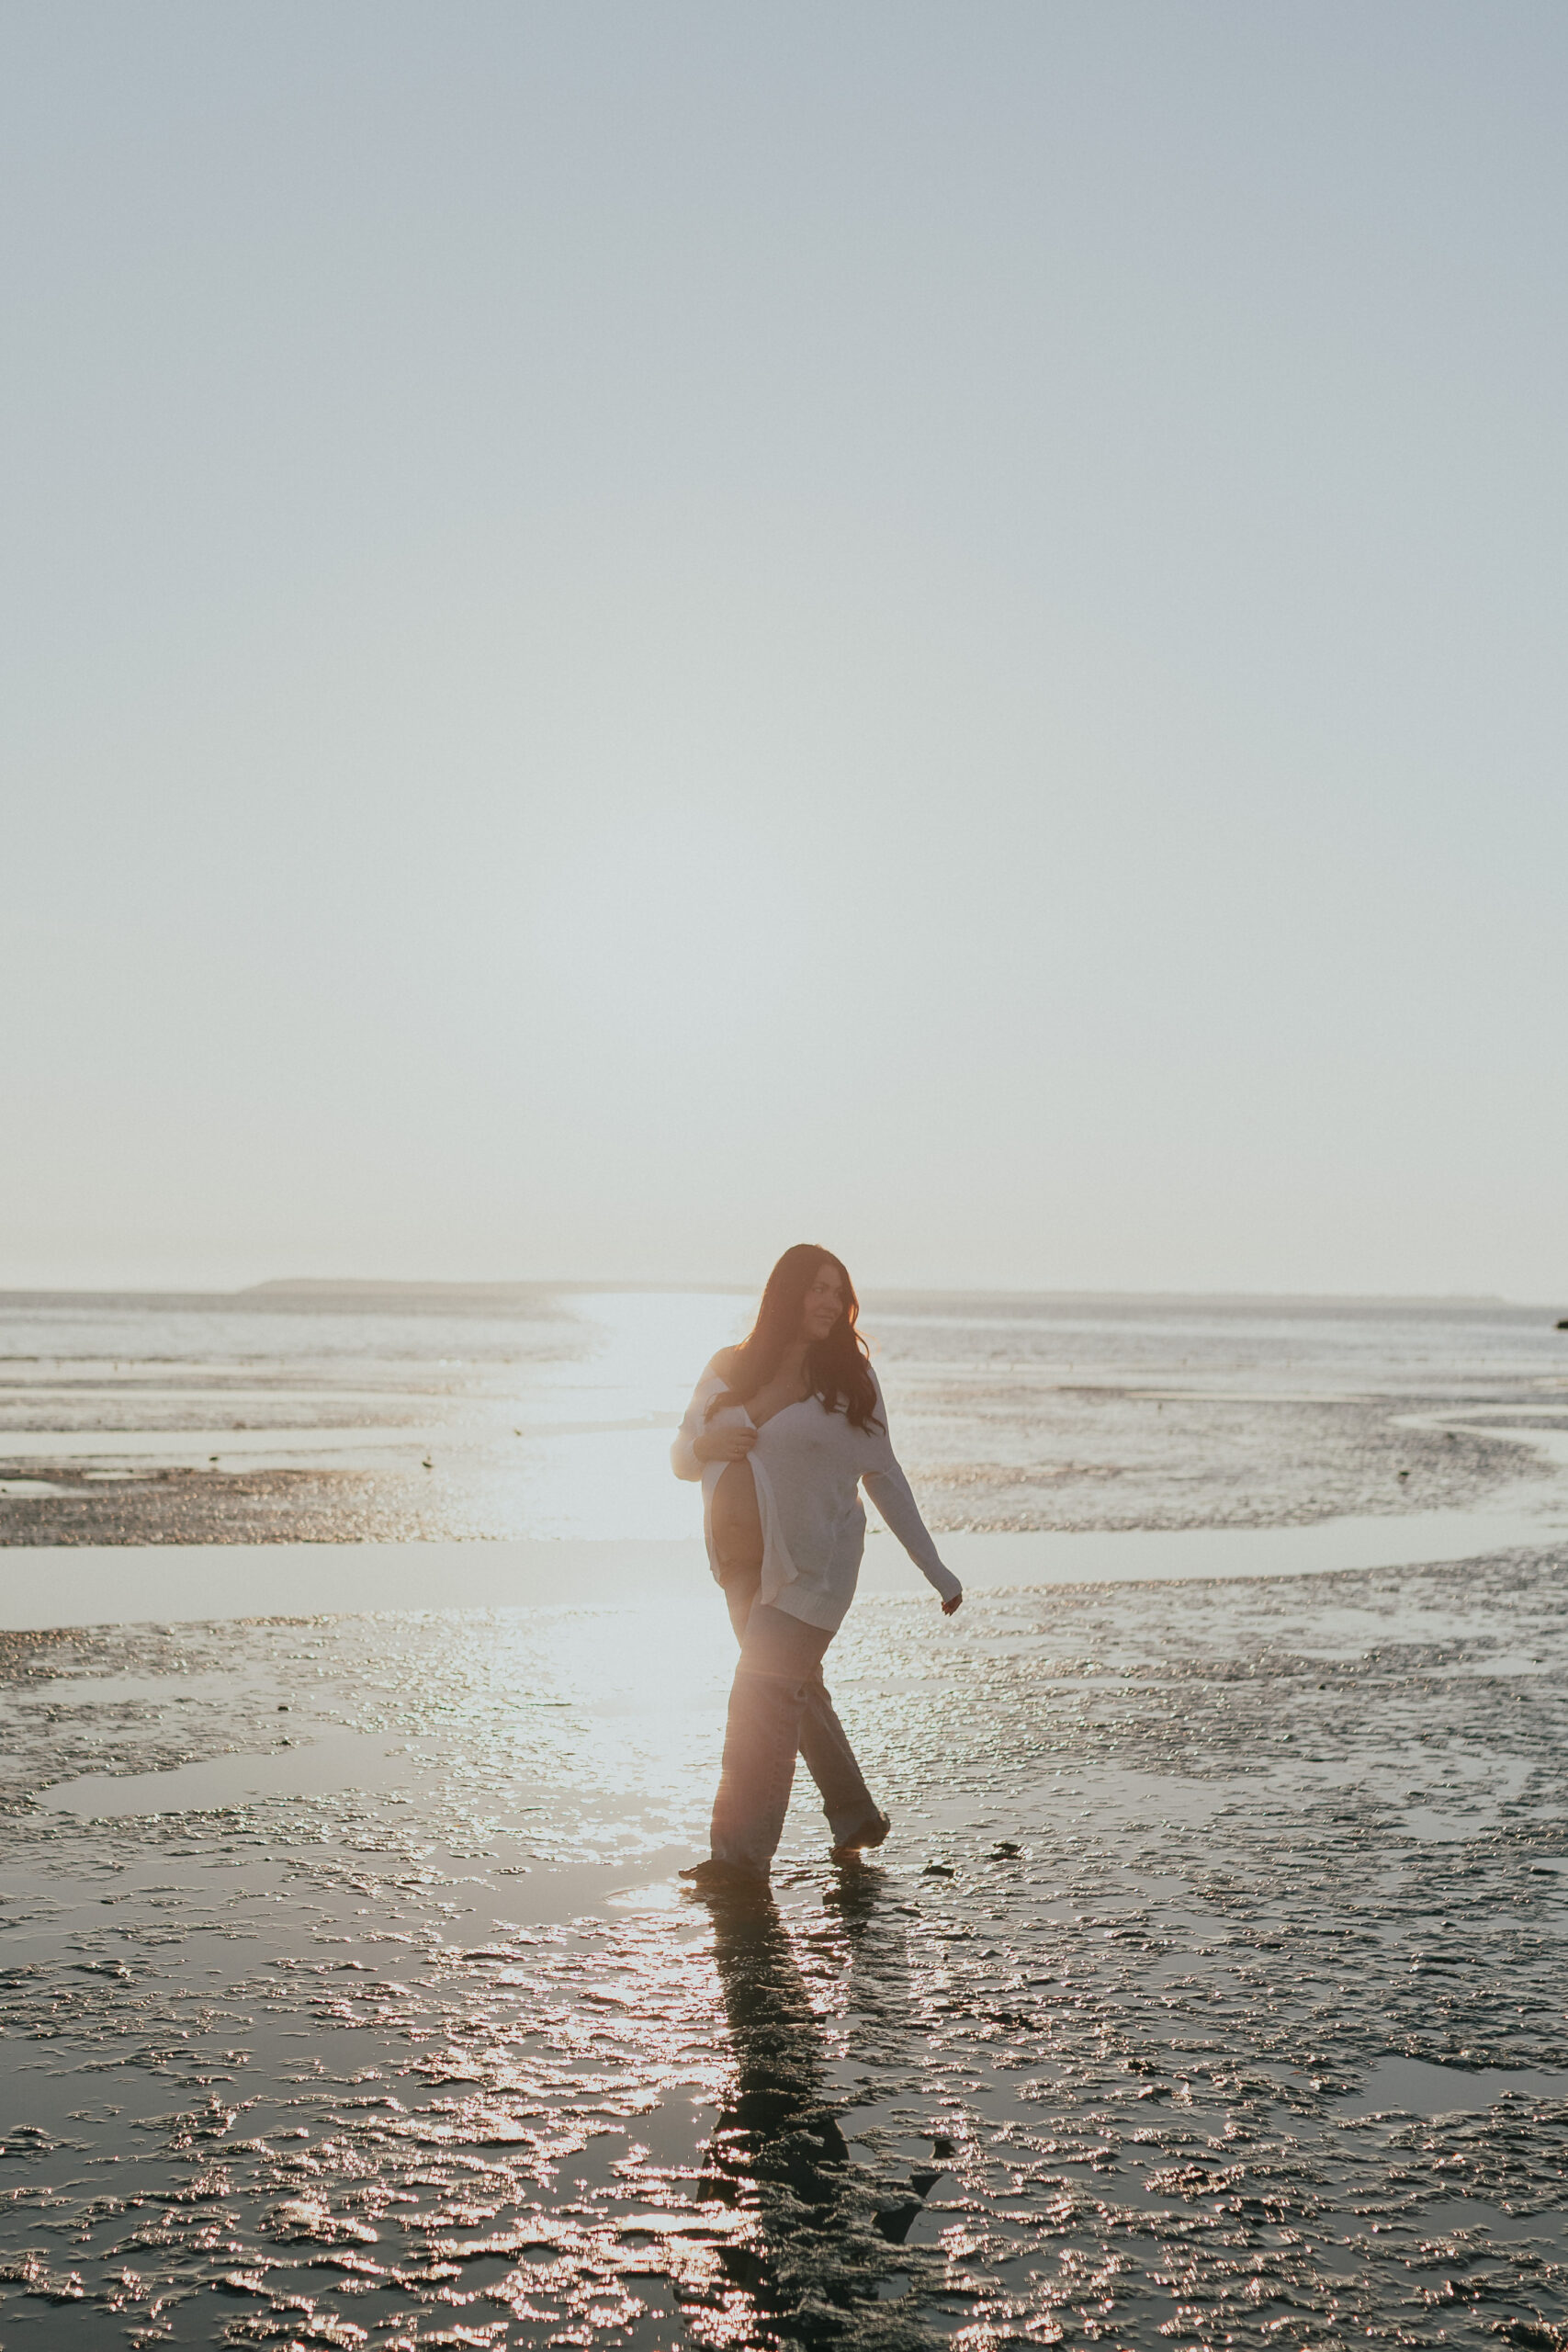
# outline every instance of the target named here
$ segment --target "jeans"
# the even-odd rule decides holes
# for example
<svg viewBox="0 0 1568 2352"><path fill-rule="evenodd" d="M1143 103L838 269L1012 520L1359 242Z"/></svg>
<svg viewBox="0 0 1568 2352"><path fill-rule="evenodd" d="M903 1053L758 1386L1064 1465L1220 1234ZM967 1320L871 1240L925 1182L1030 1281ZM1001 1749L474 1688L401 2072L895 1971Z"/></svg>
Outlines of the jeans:
<svg viewBox="0 0 1568 2352"><path fill-rule="evenodd" d="M798 1750L817 1784L835 1845L875 1822L879 1814L822 1679L821 1664L832 1635L772 1606L758 1605L756 1573L731 1577L723 1589L742 1649L731 1690L719 1788L714 1807L710 1841L713 1857L765 1876L782 1835Z"/></svg>

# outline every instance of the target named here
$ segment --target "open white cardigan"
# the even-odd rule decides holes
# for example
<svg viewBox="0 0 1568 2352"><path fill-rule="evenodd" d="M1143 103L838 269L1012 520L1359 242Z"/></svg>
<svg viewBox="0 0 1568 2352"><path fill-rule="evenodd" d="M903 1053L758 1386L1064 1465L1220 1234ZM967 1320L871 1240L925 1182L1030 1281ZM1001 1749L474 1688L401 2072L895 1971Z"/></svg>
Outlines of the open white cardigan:
<svg viewBox="0 0 1568 2352"><path fill-rule="evenodd" d="M867 1526L858 1490L863 1480L886 1523L944 1600L960 1593L960 1581L942 1563L893 1452L881 1390L874 1372L875 1427L853 1428L842 1407L829 1414L816 1396L784 1408L764 1421L750 1455L764 1540L759 1600L820 1629L836 1632L853 1600ZM708 1427L753 1426L743 1406L728 1406L707 1422L707 1404L728 1385L711 1362L696 1386L671 1453L677 1476L702 1483L707 1556L716 1580L720 1579L712 1531L713 1495L728 1462L699 1460L694 1441Z"/></svg>

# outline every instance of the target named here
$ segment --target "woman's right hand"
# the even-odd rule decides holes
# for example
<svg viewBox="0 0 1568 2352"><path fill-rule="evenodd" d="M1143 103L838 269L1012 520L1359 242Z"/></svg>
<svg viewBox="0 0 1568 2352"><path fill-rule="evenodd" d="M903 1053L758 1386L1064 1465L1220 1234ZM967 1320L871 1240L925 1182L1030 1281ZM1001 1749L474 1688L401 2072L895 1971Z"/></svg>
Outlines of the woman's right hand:
<svg viewBox="0 0 1568 2352"><path fill-rule="evenodd" d="M758 1432L750 1425L727 1424L719 1427L706 1429L694 1441L694 1450L698 1459L704 1461L743 1459L756 1443Z"/></svg>

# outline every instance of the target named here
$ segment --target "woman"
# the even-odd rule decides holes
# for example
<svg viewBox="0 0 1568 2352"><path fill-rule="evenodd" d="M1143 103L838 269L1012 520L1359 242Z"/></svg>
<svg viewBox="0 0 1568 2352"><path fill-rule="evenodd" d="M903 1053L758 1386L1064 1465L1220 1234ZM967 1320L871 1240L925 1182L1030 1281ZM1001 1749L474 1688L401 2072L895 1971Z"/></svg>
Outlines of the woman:
<svg viewBox="0 0 1568 2352"><path fill-rule="evenodd" d="M842 1262L815 1244L788 1249L769 1276L753 1329L739 1346L716 1355L699 1382L671 1452L676 1476L703 1482L707 1553L742 1646L729 1702L720 1784L712 1818L710 1860L681 1874L705 1886L765 1883L783 1828L798 1747L819 1790L832 1836L832 1860L841 1863L886 1838L890 1823L871 1796L822 1680L821 1661L854 1596L866 1525L858 1490L863 1480L881 1514L953 1614L963 1600L959 1581L942 1564L890 1445L883 1399L858 1323L858 1300Z"/></svg>

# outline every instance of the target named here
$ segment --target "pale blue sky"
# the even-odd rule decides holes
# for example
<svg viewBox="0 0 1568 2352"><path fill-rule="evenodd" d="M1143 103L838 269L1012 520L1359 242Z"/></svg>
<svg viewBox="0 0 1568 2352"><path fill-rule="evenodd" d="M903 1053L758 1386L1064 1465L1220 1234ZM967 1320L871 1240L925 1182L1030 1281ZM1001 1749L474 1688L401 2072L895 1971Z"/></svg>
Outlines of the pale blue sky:
<svg viewBox="0 0 1568 2352"><path fill-rule="evenodd" d="M0 20L5 300L4 1102L0 1283L238 1283L275 1273L750 1278L804 1233L838 1246L865 1283L1566 1293L1568 793L1563 789L1568 11L1552 5L1176 0L705 6L14 0Z"/></svg>

